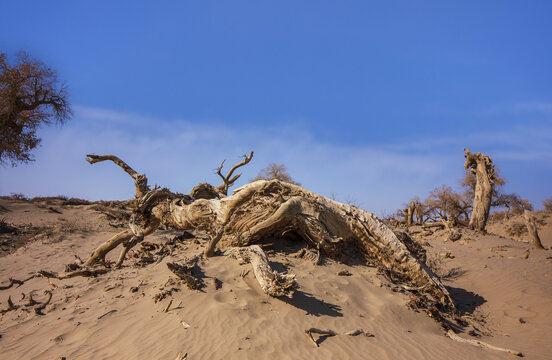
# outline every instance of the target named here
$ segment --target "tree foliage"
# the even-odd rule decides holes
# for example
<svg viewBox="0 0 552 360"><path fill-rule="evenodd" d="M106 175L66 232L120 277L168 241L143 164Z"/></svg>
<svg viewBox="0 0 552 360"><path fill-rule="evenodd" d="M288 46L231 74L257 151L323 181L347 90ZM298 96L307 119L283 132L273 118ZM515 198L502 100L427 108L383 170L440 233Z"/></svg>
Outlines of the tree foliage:
<svg viewBox="0 0 552 360"><path fill-rule="evenodd" d="M33 160L30 151L37 147L41 140L36 133L38 128L42 125L50 125L54 123L62 124L71 117L72 113L68 98L67 87L58 81L57 73L41 62L32 58L27 54L22 52L17 56L15 64L9 65L6 54L0 53L0 164L9 162L13 167L19 162L28 162Z"/></svg>
<svg viewBox="0 0 552 360"><path fill-rule="evenodd" d="M269 180L276 179L285 182L297 185L301 185L299 182L295 181L287 171L286 166L283 164L270 163L266 168L262 169L256 177L251 181L264 180Z"/></svg>

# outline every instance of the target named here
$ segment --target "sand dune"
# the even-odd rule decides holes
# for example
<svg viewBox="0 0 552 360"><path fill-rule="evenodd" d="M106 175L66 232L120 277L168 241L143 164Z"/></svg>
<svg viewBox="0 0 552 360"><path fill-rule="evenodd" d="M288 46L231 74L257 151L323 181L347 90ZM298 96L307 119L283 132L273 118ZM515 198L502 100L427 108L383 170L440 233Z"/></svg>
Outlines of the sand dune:
<svg viewBox="0 0 552 360"><path fill-rule="evenodd" d="M287 243L275 248L264 247L274 268L296 274L299 288L291 300L272 298L262 292L248 264L242 265L226 256L216 256L200 262L205 287L197 292L182 286L157 304L153 299L172 275L166 265L168 261L181 261L203 250L204 238L182 240L173 255L142 267L132 266L130 261L122 268L94 278L76 278L50 281L55 285L51 302L40 316L24 307L30 293L40 302L46 299L45 291L53 288L44 278L37 277L20 286L0 291L1 308L6 308L8 295L20 308L0 316L0 359L173 359L179 352L188 353L188 359L305 359L314 358L375 359L503 359L515 356L456 342L444 336L438 324L425 314L408 309L409 294L391 284L374 268L324 259L321 265L293 256L304 244ZM477 332L484 334L479 339L498 346L519 350L529 359L550 359L552 352L552 260L550 251L531 251L527 260L522 256L530 246L523 238L509 239L503 230L508 224L502 222L489 225L489 231L498 235L480 235L466 230L460 242L443 242L444 236L438 232L427 239L428 256L442 274L458 306L479 320ZM6 285L9 277L22 279L39 270L63 271L65 265L75 260L75 254L85 258L101 243L118 231L105 216L88 205L53 205L0 200L0 216L6 223L21 226L28 224L39 229L16 250L9 246L9 235L4 234L4 256L0 257L0 285ZM310 327L326 328L341 332L363 329L375 335L321 337L318 348L303 332ZM541 237L544 247L552 246L552 220L542 217ZM161 245L179 233L159 231L145 240ZM337 276L340 270L348 270L352 276ZM470 339L469 328L461 336ZM172 298L172 303L168 311L164 311Z"/></svg>

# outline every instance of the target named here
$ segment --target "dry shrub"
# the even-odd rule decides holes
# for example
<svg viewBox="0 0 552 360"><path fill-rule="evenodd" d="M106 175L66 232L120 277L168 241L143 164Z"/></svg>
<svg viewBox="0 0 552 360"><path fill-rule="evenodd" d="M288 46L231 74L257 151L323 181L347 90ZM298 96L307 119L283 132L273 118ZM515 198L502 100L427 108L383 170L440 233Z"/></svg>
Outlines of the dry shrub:
<svg viewBox="0 0 552 360"><path fill-rule="evenodd" d="M545 199L542 203L545 209L545 211L552 211L552 197Z"/></svg>
<svg viewBox="0 0 552 360"><path fill-rule="evenodd" d="M467 271L458 267L454 267L450 268L443 262L443 258L439 256L432 256L427 259L426 263L430 270L443 280L451 280L456 279L465 274Z"/></svg>
<svg viewBox="0 0 552 360"><path fill-rule="evenodd" d="M0 196L0 199L12 201L29 201L29 200L24 194L20 193L12 193L8 196Z"/></svg>
<svg viewBox="0 0 552 360"><path fill-rule="evenodd" d="M506 227L506 232L509 236L516 237L520 237L524 234L528 232L527 227L525 224L519 223L514 223Z"/></svg>
<svg viewBox="0 0 552 360"><path fill-rule="evenodd" d="M495 222L502 221L505 217L505 211L494 211L493 213L489 215L489 219L487 219L491 222Z"/></svg>
<svg viewBox="0 0 552 360"><path fill-rule="evenodd" d="M90 205L91 203L90 201L82 199L76 198L72 198L65 200L62 205Z"/></svg>

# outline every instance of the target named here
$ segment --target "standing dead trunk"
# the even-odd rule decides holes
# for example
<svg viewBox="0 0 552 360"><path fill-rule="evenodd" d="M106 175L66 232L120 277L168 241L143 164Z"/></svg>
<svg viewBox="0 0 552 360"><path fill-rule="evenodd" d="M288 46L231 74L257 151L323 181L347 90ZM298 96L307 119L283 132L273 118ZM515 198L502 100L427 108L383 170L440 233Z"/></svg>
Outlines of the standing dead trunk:
<svg viewBox="0 0 552 360"><path fill-rule="evenodd" d="M511 210L511 207L507 204L505 204L506 210L505 215L505 219L509 219L509 215Z"/></svg>
<svg viewBox="0 0 552 360"><path fill-rule="evenodd" d="M407 226L412 226L413 224L413 218L415 210L415 202L413 201L412 200L409 204L408 208L406 209L407 219Z"/></svg>
<svg viewBox="0 0 552 360"><path fill-rule="evenodd" d="M464 166L466 170L470 169L473 174L475 174L477 179L475 188L473 208L471 218L469 224L470 228L481 231L485 231L486 223L489 215L492 197L493 183L494 183L495 173L494 165L491 158L481 153L472 154L468 148L468 150L464 149L466 160Z"/></svg>
<svg viewBox="0 0 552 360"><path fill-rule="evenodd" d="M545 250L540 240L537 229L534 217L532 215L528 210L524 210L524 217L531 241L535 249L541 250Z"/></svg>

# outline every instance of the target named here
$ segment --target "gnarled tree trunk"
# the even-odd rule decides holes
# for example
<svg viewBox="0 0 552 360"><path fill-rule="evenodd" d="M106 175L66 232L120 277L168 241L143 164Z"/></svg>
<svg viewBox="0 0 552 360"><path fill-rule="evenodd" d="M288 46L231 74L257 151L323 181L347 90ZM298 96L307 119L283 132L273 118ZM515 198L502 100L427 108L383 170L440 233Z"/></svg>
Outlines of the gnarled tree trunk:
<svg viewBox="0 0 552 360"><path fill-rule="evenodd" d="M470 228L481 231L485 231L486 223L489 215L492 197L492 193L495 173L494 165L491 158L481 153L472 154L468 148L468 150L464 149L466 160L464 166L466 170L469 169L476 175L476 185L474 195L474 200L472 214L469 223Z"/></svg>
<svg viewBox="0 0 552 360"><path fill-rule="evenodd" d="M399 238L373 214L353 206L340 203L311 192L299 186L275 180L268 181L262 180L250 183L234 191L232 195L226 196L225 192L206 184L203 190L192 195L177 195L165 189L146 189L137 183L137 194L144 193L131 217L130 229L119 234L100 246L85 264L90 265L102 261L107 253L120 243L125 245L118 264L125 256L127 250L155 230L160 223L172 229L201 231L211 237L205 256L211 256L215 247L225 248L249 246L268 238L276 240L292 233L331 258L340 259L344 249L352 247L381 268L389 276L396 281L420 288L438 303L447 308L454 309L454 304L447 290L441 282L410 249L413 245ZM132 176L135 172L117 158L119 165ZM113 160L113 156L97 156L96 159ZM232 182L233 178L222 177L225 184ZM209 194L208 198L199 198L199 194ZM246 157L244 163L249 161L251 157Z"/></svg>

